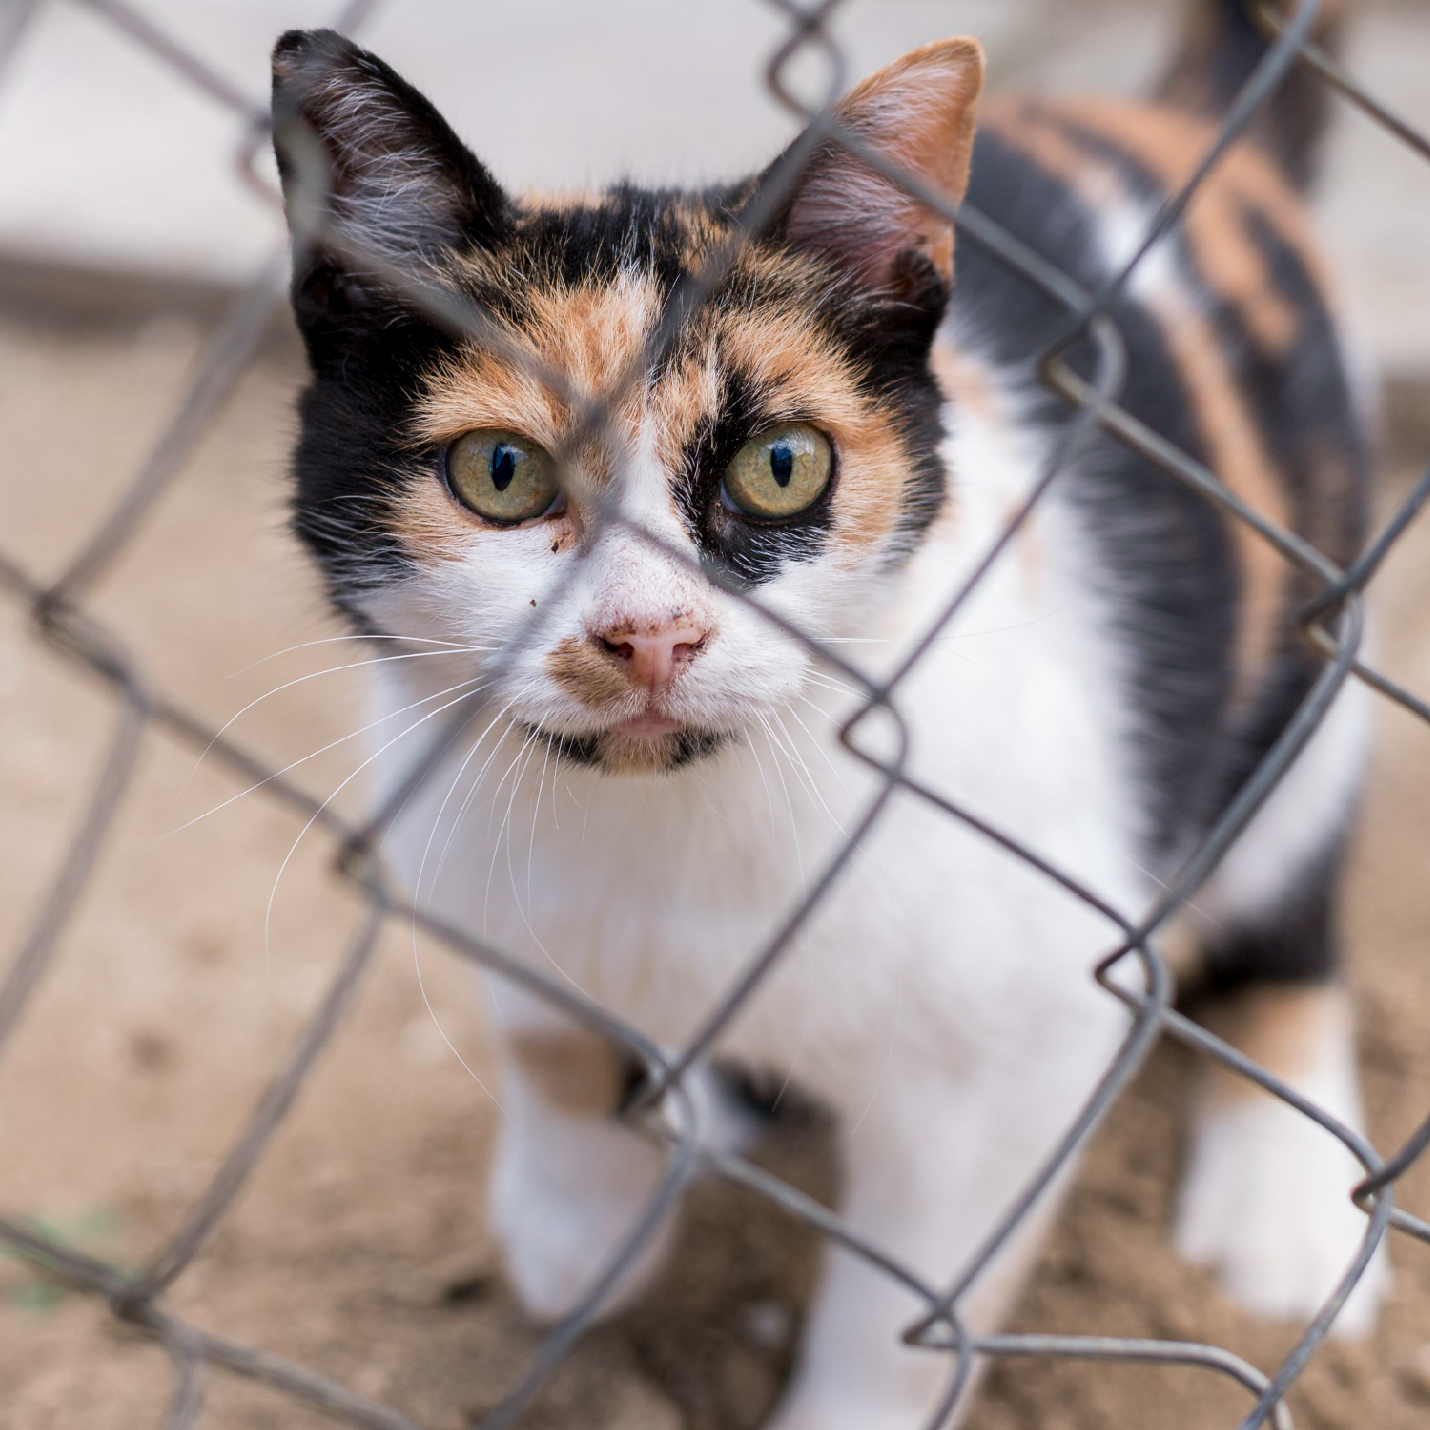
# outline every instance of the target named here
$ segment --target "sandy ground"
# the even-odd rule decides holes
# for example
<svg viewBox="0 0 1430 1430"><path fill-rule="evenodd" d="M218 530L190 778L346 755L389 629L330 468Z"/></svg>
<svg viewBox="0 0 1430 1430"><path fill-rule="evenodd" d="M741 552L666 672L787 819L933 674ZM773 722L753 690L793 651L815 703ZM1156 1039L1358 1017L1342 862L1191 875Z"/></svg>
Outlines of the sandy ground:
<svg viewBox="0 0 1430 1430"><path fill-rule="evenodd" d="M16 1040L0 1063L0 1206L39 1219L100 1254L134 1265L159 1245L196 1196L338 958L359 909L329 874L327 842L309 835L284 870L265 947L265 906L302 821L256 794L172 834L242 788L212 764L154 737L101 869ZM173 1305L200 1325L280 1351L385 1399L437 1430L458 1430L496 1399L538 1340L502 1284L480 1216L483 1167L497 1112L441 1039L419 993L411 938L393 927L352 1015L233 1215L173 1291ZM282 351L255 368L156 517L93 598L159 682L216 724L273 687L351 660L342 644L310 646L247 668L281 648L335 634L282 531L282 473L296 368ZM753 1425L776 1391L814 1253L806 1238L747 1197L711 1190L695 1197L675 1269L643 1308L589 1337L530 1413L529 1425L717 1430ZM1019 1327L1211 1339L1269 1368L1292 1336L1234 1315L1203 1276L1179 1265L1165 1240L1187 1081L1183 1056L1161 1053L1099 1136L1017 1317ZM3 547L48 572L107 503L161 424L199 335L179 320L97 335L0 325L0 431L6 432ZM1383 717L1348 918L1354 983L1362 1010L1371 1130L1380 1146L1396 1145L1430 1103L1430 883L1424 876L1430 789L1430 731L1389 710ZM79 808L111 717L103 691L30 641L14 610L0 605L0 948L12 947ZM160 1352L113 1325L102 1307L0 1257L0 1428L124 1430L161 1424L169 1371ZM1020 1361L994 1370L972 1422L976 1430L1211 1430L1236 1424L1246 1396L1205 1372ZM1294 1394L1298 1424L1317 1430L1412 1430L1430 1415L1430 1247L1398 1242L1395 1298L1373 1345L1325 1349ZM352 676L337 670L293 685L247 711L233 730L275 764L299 758L354 728ZM1413 686L1429 691L1430 529L1419 530L1395 557L1376 594L1386 666ZM468 977L437 949L416 950L435 1015L478 1076L489 1071ZM228 1430L320 1423L285 1398L215 1373L204 1424ZM772 1136L768 1163L816 1190L831 1187L829 1143L817 1121L796 1119ZM294 772L326 794L359 763L352 741ZM1430 1213L1430 1168L1405 1180L1403 1203Z"/></svg>

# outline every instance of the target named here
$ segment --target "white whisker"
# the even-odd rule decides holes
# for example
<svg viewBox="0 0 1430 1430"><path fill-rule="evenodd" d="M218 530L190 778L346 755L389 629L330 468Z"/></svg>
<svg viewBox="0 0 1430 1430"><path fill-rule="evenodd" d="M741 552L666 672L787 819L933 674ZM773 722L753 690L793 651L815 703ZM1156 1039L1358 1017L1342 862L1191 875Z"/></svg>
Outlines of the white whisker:
<svg viewBox="0 0 1430 1430"><path fill-rule="evenodd" d="M824 741L817 738L792 706L787 712L801 727L825 761L846 796L850 795L850 790ZM800 694L797 698L814 710L829 718L828 713L806 696Z"/></svg>
<svg viewBox="0 0 1430 1430"><path fill-rule="evenodd" d="M480 683L481 677L473 678L428 695L397 710L388 712L358 729L338 738L281 768L201 814L167 832L162 838L166 839L219 812L233 803L294 769L343 743L347 742L407 712L442 696Z"/></svg>
<svg viewBox="0 0 1430 1430"><path fill-rule="evenodd" d="M746 739L746 745L755 761L766 795L769 813L772 834L777 832L776 822L771 789L764 772L762 763L755 748L751 732L747 732Z"/></svg>
<svg viewBox="0 0 1430 1430"><path fill-rule="evenodd" d="M278 870L266 907L264 925L264 940L265 954L270 948L271 919L274 903L281 878L303 838L337 795L370 764L399 740L437 715L469 698L474 692L468 691L422 716L367 757L332 791L309 819L294 841Z"/></svg>
<svg viewBox="0 0 1430 1430"><path fill-rule="evenodd" d="M484 892L483 919L483 931L487 929L487 913L496 863L510 810L516 794L515 784L500 826L496 828L492 849L492 857ZM528 733L512 759L502 774L493 792L488 821L488 836L493 833L492 821L495 817L497 799L507 779L521 760L533 736Z"/></svg>
<svg viewBox="0 0 1430 1430"><path fill-rule="evenodd" d="M528 911L532 905L531 889L532 867L534 860L534 849L538 819L544 790L547 766L551 752L551 741L547 738L544 742L545 748L535 802L533 807L532 822L528 848L528 862L526 888L526 896Z"/></svg>
<svg viewBox="0 0 1430 1430"><path fill-rule="evenodd" d="M248 703L227 720L216 732L198 758L189 776L190 781L216 743L239 718L274 695L330 673L361 668L379 663L453 654L458 652L444 650L415 652L388 656L374 657L360 661L342 664L307 673L275 687ZM476 649L470 647L458 649Z"/></svg>
<svg viewBox="0 0 1430 1430"><path fill-rule="evenodd" d="M420 993L426 1009L432 1021L443 1041L464 1069L497 1108L504 1118L508 1115L502 1103L463 1057L444 1029L431 1003L426 990L418 954L414 943L414 963Z"/></svg>
<svg viewBox="0 0 1430 1430"><path fill-rule="evenodd" d="M521 765L513 781L513 787L499 840L504 843L506 863L509 881L514 901L528 932L540 944L530 922L530 902L523 905L516 881L512 857L512 841L509 836L515 802L537 744L541 737L537 731L532 730L523 746Z"/></svg>
<svg viewBox="0 0 1430 1430"><path fill-rule="evenodd" d="M459 809L445 840L433 877L433 888L439 879L449 851L467 812L479 789L487 771L501 747L502 735L497 741L473 779ZM510 708L509 704L503 706L478 738L477 745L481 744Z"/></svg>
<svg viewBox="0 0 1430 1430"><path fill-rule="evenodd" d="M550 965L574 990L589 998L589 994L552 955L532 925L528 908L523 906L517 885L511 857L511 843L508 836L515 801L536 741L545 738L539 730L533 729L528 734L512 763L504 773L493 795L498 794L508 774L518 761L522 762L513 781L513 789L506 808L493 850L484 897L483 924L485 930L492 883L497 859L505 845L507 869L514 902L527 932L535 946Z"/></svg>
<svg viewBox="0 0 1430 1430"><path fill-rule="evenodd" d="M431 1021L445 1044L468 1074L506 1117L505 1107L466 1061L444 1029L428 995L421 965L417 915L421 899L422 880L428 858L445 809L463 774L487 733L495 723L495 719L483 731L461 763L449 786L437 813L420 862L414 888L412 930L413 963L420 994ZM429 899L440 875L440 861L433 878Z"/></svg>
<svg viewBox="0 0 1430 1430"><path fill-rule="evenodd" d="M844 682L826 672L813 669L805 671L805 679L830 690L864 699L868 699L868 693Z"/></svg>
<svg viewBox="0 0 1430 1430"><path fill-rule="evenodd" d="M777 744L767 719L762 713L759 718L771 750L772 764L785 796L791 829L791 836L795 852L796 862L801 889L806 891L807 887L799 838L798 823L794 812L792 799L781 769L777 753Z"/></svg>
<svg viewBox="0 0 1430 1430"><path fill-rule="evenodd" d="M847 833L840 821L829 807L804 757L800 754L792 736L778 713L771 710L771 717L789 744L789 755L792 766L797 776L838 832L846 837Z"/></svg>
<svg viewBox="0 0 1430 1430"><path fill-rule="evenodd" d="M360 641L391 641L412 644L443 646L454 652L472 648L455 643L426 638L397 635L369 634L359 634L328 637L300 643L283 648L248 664L231 673L228 678L232 679L270 661L298 650L334 643Z"/></svg>

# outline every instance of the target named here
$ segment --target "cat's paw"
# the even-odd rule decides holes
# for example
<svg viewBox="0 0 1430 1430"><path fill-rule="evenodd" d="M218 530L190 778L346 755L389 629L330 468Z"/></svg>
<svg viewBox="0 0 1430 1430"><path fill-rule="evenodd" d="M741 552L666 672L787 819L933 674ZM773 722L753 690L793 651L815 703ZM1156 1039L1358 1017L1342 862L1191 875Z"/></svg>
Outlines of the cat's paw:
<svg viewBox="0 0 1430 1430"><path fill-rule="evenodd" d="M1195 1133L1181 1195L1176 1240L1180 1252L1188 1261L1214 1269L1229 1297L1246 1311L1272 1319L1305 1322L1317 1313L1355 1259L1366 1232L1368 1218L1353 1205L1348 1194L1365 1173L1340 1141L1290 1106L1256 1094L1208 1110ZM1355 1339L1371 1334L1388 1290L1390 1267L1382 1244L1333 1325L1333 1334Z"/></svg>

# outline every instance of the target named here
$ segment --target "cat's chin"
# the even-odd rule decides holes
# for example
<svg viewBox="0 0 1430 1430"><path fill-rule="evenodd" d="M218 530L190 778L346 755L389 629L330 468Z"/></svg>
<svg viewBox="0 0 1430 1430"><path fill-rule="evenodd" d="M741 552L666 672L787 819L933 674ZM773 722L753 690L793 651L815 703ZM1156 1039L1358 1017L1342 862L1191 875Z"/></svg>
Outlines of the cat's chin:
<svg viewBox="0 0 1430 1430"><path fill-rule="evenodd" d="M653 721L630 721L602 732L587 734L564 734L536 726L527 726L529 732L544 738L555 751L577 763L614 775L632 775L669 773L711 755L735 737L731 733L700 729L665 720Z"/></svg>

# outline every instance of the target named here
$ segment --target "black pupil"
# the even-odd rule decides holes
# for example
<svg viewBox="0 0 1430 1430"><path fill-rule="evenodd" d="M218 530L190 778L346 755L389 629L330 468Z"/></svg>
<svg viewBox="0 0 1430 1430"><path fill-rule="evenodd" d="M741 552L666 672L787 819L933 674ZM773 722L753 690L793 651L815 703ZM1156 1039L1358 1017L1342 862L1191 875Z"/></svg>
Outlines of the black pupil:
<svg viewBox="0 0 1430 1430"><path fill-rule="evenodd" d="M492 454L490 464L490 472L493 485L497 491L504 491L512 481L519 454L516 449L502 442L496 446Z"/></svg>
<svg viewBox="0 0 1430 1430"><path fill-rule="evenodd" d="M779 440L770 447L770 468L775 481L782 488L787 487L791 481L794 458L794 452L787 440Z"/></svg>

